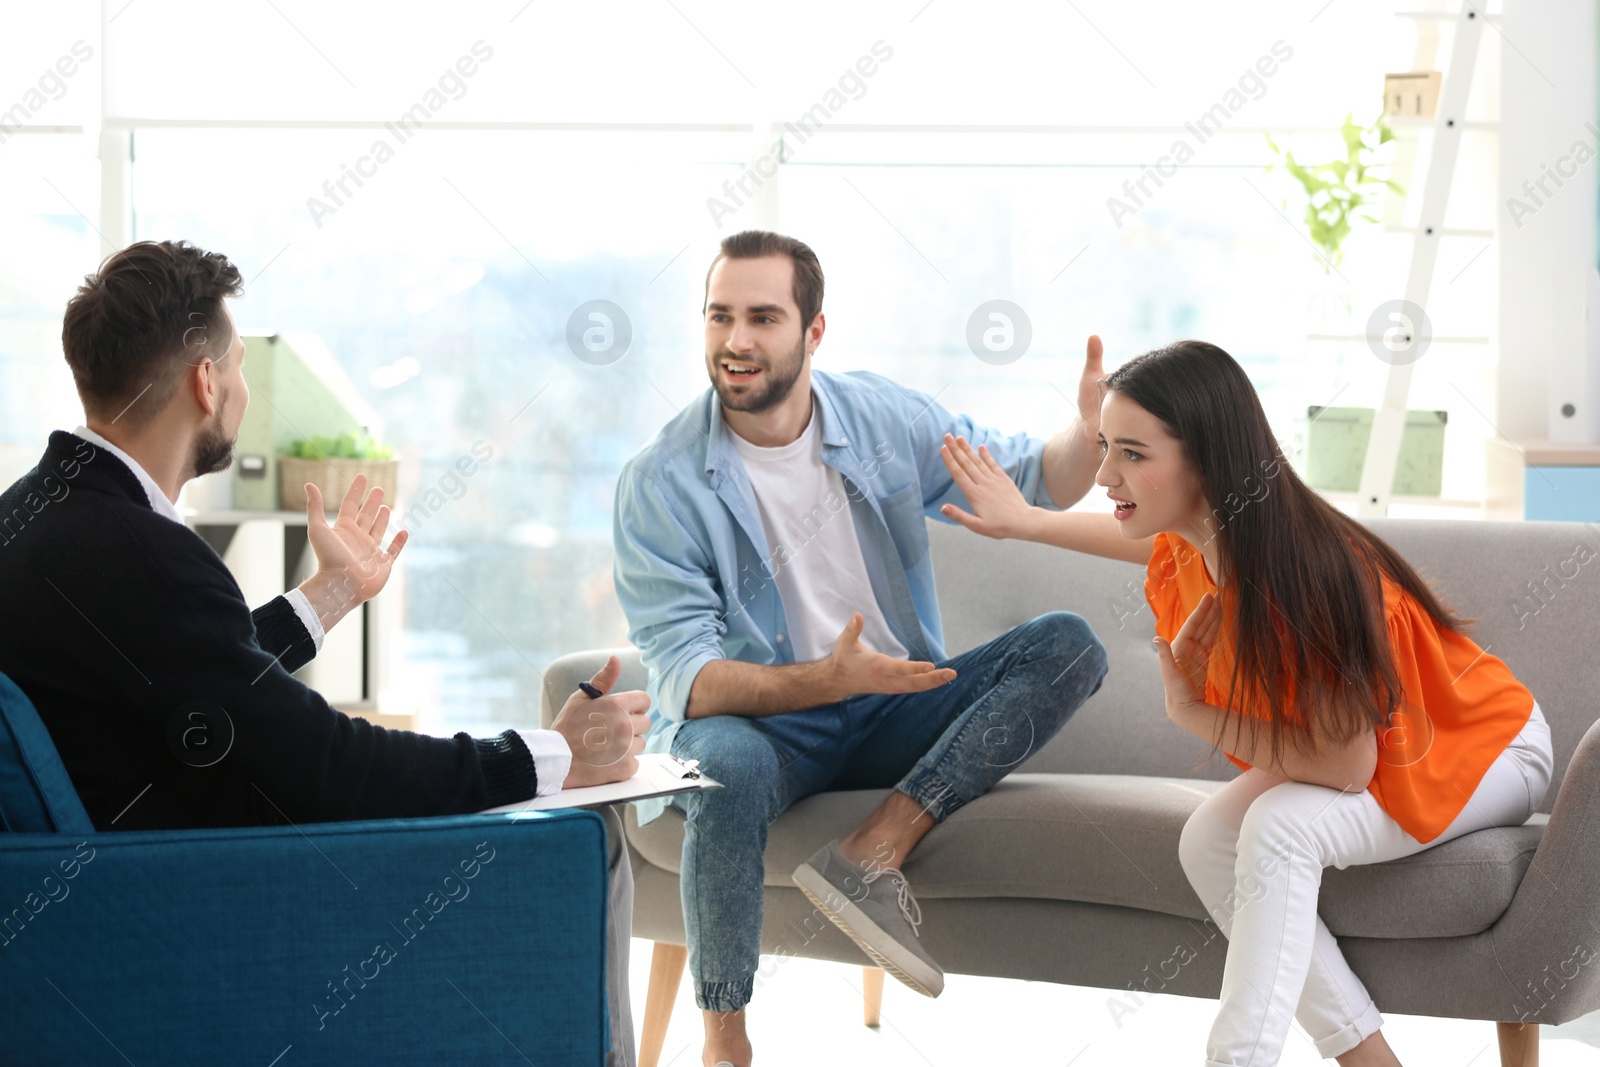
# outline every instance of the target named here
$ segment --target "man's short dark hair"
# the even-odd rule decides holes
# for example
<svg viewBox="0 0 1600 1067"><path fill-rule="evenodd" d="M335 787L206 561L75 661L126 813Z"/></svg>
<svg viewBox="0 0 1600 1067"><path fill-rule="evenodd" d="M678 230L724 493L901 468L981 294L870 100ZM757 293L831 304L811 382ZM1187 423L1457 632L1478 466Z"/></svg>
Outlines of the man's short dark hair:
<svg viewBox="0 0 1600 1067"><path fill-rule="evenodd" d="M708 270L705 286L708 298L710 273L721 259L749 259L777 255L788 255L793 265L792 295L800 314L802 331L808 328L821 310L824 290L824 277L818 258L811 248L799 240L768 231L746 230L729 236L721 242L719 253Z"/></svg>
<svg viewBox="0 0 1600 1067"><path fill-rule="evenodd" d="M165 408L175 392L184 367L205 359L220 360L228 351L234 338L221 302L243 291L240 271L224 255L200 249L185 241L138 242L108 257L67 303L62 332L63 349L87 415L98 418L125 419L138 426Z"/></svg>

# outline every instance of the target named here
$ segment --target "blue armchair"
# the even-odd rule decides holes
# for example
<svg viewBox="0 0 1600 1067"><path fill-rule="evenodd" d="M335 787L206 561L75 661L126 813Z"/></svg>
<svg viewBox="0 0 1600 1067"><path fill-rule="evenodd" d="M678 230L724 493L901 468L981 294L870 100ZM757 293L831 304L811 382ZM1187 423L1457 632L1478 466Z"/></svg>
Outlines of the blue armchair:
<svg viewBox="0 0 1600 1067"><path fill-rule="evenodd" d="M604 978L606 844L604 822L591 811L509 816L478 815L279 827L101 833L94 829L32 704L0 673L0 860L0 1060L7 1064L240 1064L281 1067L321 1063L599 1065L607 1043Z"/></svg>

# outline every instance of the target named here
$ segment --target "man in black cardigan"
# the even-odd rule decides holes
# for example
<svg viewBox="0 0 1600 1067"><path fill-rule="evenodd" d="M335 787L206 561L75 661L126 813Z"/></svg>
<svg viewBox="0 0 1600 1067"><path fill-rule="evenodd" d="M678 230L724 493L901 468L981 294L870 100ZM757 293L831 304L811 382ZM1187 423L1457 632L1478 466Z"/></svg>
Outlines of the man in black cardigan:
<svg viewBox="0 0 1600 1067"><path fill-rule="evenodd" d="M183 523L174 503L189 478L226 469L250 393L242 373L244 349L224 300L241 292L240 274L225 257L181 242L140 242L110 257L67 304L62 341L87 418L74 433L54 432L39 465L0 495L0 667L33 701L91 818L99 830L279 824L465 813L631 776L648 727L646 694L572 695L550 730L509 730L492 739L440 738L377 727L338 712L291 674L315 657L327 629L383 588L408 535L401 530L382 548L391 509L358 476L329 525L319 491L309 486L308 537L319 566L311 580L252 612L219 556ZM614 1064L633 1063L626 971L632 879L616 818L607 813L612 839L611 957L608 961ZM591 682L603 692L617 681L615 658Z"/></svg>

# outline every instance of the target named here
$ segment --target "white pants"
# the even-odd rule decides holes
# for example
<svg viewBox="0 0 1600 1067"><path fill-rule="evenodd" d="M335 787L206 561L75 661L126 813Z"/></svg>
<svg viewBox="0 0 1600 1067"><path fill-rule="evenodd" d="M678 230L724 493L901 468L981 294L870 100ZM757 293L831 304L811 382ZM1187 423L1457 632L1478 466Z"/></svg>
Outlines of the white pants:
<svg viewBox="0 0 1600 1067"><path fill-rule="evenodd" d="M1323 868L1375 863L1412 855L1462 835L1488 827L1522 825L1542 801L1553 772L1550 731L1536 702L1529 723L1489 769L1456 821L1426 846L1409 835L1378 804L1370 792L1347 793L1251 769L1202 802L1183 828L1179 849L1184 873L1229 942L1218 1014L1207 1043L1207 1067L1252 1067L1277 1064L1294 1015L1327 1059L1343 1054L1377 1031L1383 1021L1361 981L1353 974L1316 910Z"/></svg>

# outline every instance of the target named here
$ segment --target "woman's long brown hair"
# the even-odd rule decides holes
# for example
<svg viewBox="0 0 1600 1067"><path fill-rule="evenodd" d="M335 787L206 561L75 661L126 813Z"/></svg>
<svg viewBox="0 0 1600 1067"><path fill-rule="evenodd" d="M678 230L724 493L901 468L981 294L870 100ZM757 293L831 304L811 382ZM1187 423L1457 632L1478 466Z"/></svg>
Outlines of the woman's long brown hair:
<svg viewBox="0 0 1600 1067"><path fill-rule="evenodd" d="M1214 344L1186 339L1137 357L1113 372L1104 383L1160 419L1196 470L1214 520L1224 572L1224 624L1234 633L1236 654L1226 698L1229 709L1264 708L1274 759L1281 759L1286 740L1302 753L1316 752L1316 734L1339 745L1381 726L1401 704L1403 694L1387 636L1380 570L1416 599L1439 627L1463 634L1471 621L1456 616L1392 547L1309 488L1283 458L1251 381L1234 358ZM1252 735L1264 722L1258 715L1241 715Z"/></svg>

